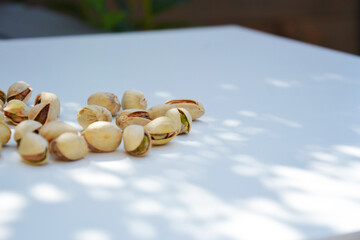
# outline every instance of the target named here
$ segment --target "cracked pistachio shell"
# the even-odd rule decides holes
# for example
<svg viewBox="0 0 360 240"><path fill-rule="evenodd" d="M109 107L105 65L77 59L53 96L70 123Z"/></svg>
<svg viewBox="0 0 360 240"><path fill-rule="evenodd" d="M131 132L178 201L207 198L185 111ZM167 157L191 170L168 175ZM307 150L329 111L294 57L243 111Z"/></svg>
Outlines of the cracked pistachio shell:
<svg viewBox="0 0 360 240"><path fill-rule="evenodd" d="M187 133L190 132L192 121L191 115L190 114L186 109L182 108L171 108L166 114L166 116L170 118L175 122L177 129L177 134Z"/></svg>
<svg viewBox="0 0 360 240"><path fill-rule="evenodd" d="M112 116L110 111L105 108L101 106L95 105L89 105L85 107L84 107L78 112L77 117L78 122L84 129L90 125L91 124L97 121L105 121L112 122Z"/></svg>
<svg viewBox="0 0 360 240"><path fill-rule="evenodd" d="M49 142L58 137L62 134L68 132L74 133L74 134L78 135L78 130L77 130L72 126L69 124L65 122L59 121L52 121L47 123L40 129L39 134L43 137Z"/></svg>
<svg viewBox="0 0 360 240"><path fill-rule="evenodd" d="M175 106L167 104L162 104L154 106L147 110L149 114L151 119L155 119L162 116L165 116L167 111L173 108L175 108Z"/></svg>
<svg viewBox="0 0 360 240"><path fill-rule="evenodd" d="M49 147L50 151L57 159L65 161L71 161L78 160L83 158L87 155L88 151L88 146L84 138L74 133L70 132L67 132L62 134L51 142Z"/></svg>
<svg viewBox="0 0 360 240"><path fill-rule="evenodd" d="M53 108L54 108L57 115L58 117L60 114L60 102L58 96L53 93L47 92L43 92L39 94L38 94L35 99L34 104L35 105L42 103L50 103Z"/></svg>
<svg viewBox="0 0 360 240"><path fill-rule="evenodd" d="M121 103L123 108L123 110L130 109L146 109L147 107L147 101L145 97L144 99L144 93L140 92L142 91L134 90L128 90L124 92Z"/></svg>
<svg viewBox="0 0 360 240"><path fill-rule="evenodd" d="M32 120L27 120L23 121L16 126L14 132L14 139L19 145L20 141L25 134L29 132L38 133L39 130L42 126L42 124L36 121Z"/></svg>
<svg viewBox="0 0 360 240"><path fill-rule="evenodd" d="M4 121L5 119L4 113L0 111L0 121Z"/></svg>
<svg viewBox="0 0 360 240"><path fill-rule="evenodd" d="M143 126L137 125L131 125L127 127L126 127L123 133L123 137L124 147L125 151L131 155L140 157L146 155L149 151L151 147L151 138L149 134L144 128Z"/></svg>
<svg viewBox="0 0 360 240"><path fill-rule="evenodd" d="M21 122L28 119L28 115L30 110L28 106L22 101L18 100L11 100L6 106L4 109L4 112L5 118L15 125L16 125Z"/></svg>
<svg viewBox="0 0 360 240"><path fill-rule="evenodd" d="M30 99L32 91L32 88L30 88L30 85L23 81L20 81L16 82L9 87L7 94L7 102L9 102L14 99L16 99L25 102L25 103Z"/></svg>
<svg viewBox="0 0 360 240"><path fill-rule="evenodd" d="M10 139L11 135L11 131L10 127L5 123L6 122L0 121L0 140L2 144L3 145L5 145Z"/></svg>
<svg viewBox="0 0 360 240"><path fill-rule="evenodd" d="M122 129L123 131L127 126L132 125L139 125L144 126L151 121L149 114L146 110L138 109L127 109L122 111L117 115L116 120L116 125Z"/></svg>
<svg viewBox="0 0 360 240"><path fill-rule="evenodd" d="M176 124L175 124L173 120L168 117L164 116L162 117L156 118L146 125L144 127L149 133L151 137L152 145L163 145L167 143L174 138L177 134Z"/></svg>
<svg viewBox="0 0 360 240"><path fill-rule="evenodd" d="M108 92L99 92L91 95L88 99L87 104L90 105L96 105L104 107L111 112L112 116L113 116L118 112L120 111L121 105L119 101L117 96L115 94Z"/></svg>
<svg viewBox="0 0 360 240"><path fill-rule="evenodd" d="M121 142L122 138L122 133L120 129L114 124L110 122L102 121L98 121L89 125L81 134L86 141L90 150L94 152L111 152L116 150L119 146Z"/></svg>
<svg viewBox="0 0 360 240"><path fill-rule="evenodd" d="M205 111L205 110L202 104L197 101L190 99L176 99L166 102L166 104L172 105L178 108L184 108L189 111L190 114L193 120L194 120L204 115Z"/></svg>
<svg viewBox="0 0 360 240"><path fill-rule="evenodd" d="M18 150L20 155L25 163L32 165L42 165L46 163L48 159L49 156L48 151L48 143L44 138L39 135L34 133L29 132L25 134L20 142Z"/></svg>
<svg viewBox="0 0 360 240"><path fill-rule="evenodd" d="M0 90L0 107L1 109L4 105L6 101L6 95L4 91Z"/></svg>
<svg viewBox="0 0 360 240"><path fill-rule="evenodd" d="M51 121L53 121L57 119L57 115L55 110L50 103L42 103L35 105L29 112L28 117L30 120L34 120L39 122L44 125L45 124Z"/></svg>

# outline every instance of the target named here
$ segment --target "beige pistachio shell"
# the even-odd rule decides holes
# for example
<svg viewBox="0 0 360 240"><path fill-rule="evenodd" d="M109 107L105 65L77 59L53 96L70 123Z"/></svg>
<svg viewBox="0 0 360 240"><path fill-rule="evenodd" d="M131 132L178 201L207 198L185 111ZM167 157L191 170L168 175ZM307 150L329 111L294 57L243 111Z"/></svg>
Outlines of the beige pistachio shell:
<svg viewBox="0 0 360 240"><path fill-rule="evenodd" d="M32 120L27 120L23 121L16 126L14 132L14 139L19 145L20 141L25 134L29 132L38 133L39 130L42 126L42 124L36 121Z"/></svg>
<svg viewBox="0 0 360 240"><path fill-rule="evenodd" d="M202 116L205 112L205 110L202 104L197 101L190 99L175 99L167 102L165 103L167 104L175 106L179 108L184 108L189 111L190 114L192 118L192 120L194 120Z"/></svg>
<svg viewBox="0 0 360 240"><path fill-rule="evenodd" d="M62 134L51 142L49 147L50 151L57 159L67 161L71 161L78 160L83 158L87 155L88 151L88 146L84 138L74 133L70 132L67 132Z"/></svg>
<svg viewBox="0 0 360 240"><path fill-rule="evenodd" d="M58 117L60 114L60 101L56 94L48 92L43 92L39 94L38 94L35 99L34 104L35 105L42 103L50 103L53 108L54 108L57 115Z"/></svg>
<svg viewBox="0 0 360 240"><path fill-rule="evenodd" d="M110 122L102 121L98 121L89 125L81 134L86 141L90 150L94 152L111 152L116 150L120 144L122 139L122 133L120 129L114 124Z"/></svg>
<svg viewBox="0 0 360 240"><path fill-rule="evenodd" d="M90 105L96 105L104 107L110 111L113 116L118 112L120 111L121 105L119 101L117 96L115 94L108 92L99 92L91 95L88 99L87 104Z"/></svg>
<svg viewBox="0 0 360 240"><path fill-rule="evenodd" d="M20 142L18 150L20 155L25 163L33 165L41 165L46 163L48 159L49 154L48 153L48 143L44 138L37 134L30 132L28 132L23 136L21 141Z"/></svg>
<svg viewBox="0 0 360 240"><path fill-rule="evenodd" d="M143 126L137 125L131 125L127 127L126 127L123 133L124 148L126 152L127 152L131 155L136 156L142 156L146 155L149 151L151 147L151 138L149 134L144 128Z"/></svg>
<svg viewBox="0 0 360 240"><path fill-rule="evenodd" d="M16 125L21 122L28 119L28 115L30 111L29 107L22 101L18 100L14 99L16 100L12 100L9 102L8 103L4 109L4 112L5 118L15 125Z"/></svg>
<svg viewBox="0 0 360 240"><path fill-rule="evenodd" d="M73 133L77 135L78 135L78 131L74 127L69 124L65 122L59 121L52 121L47 123L40 129L39 134L43 137L49 142L50 142L64 133L69 132Z"/></svg>
<svg viewBox="0 0 360 240"><path fill-rule="evenodd" d="M10 127L5 123L6 122L0 121L0 140L2 144L3 145L5 145L10 139L11 135L11 131Z"/></svg>
<svg viewBox="0 0 360 240"><path fill-rule="evenodd" d="M147 130L151 136L152 145L162 145L167 143L174 138L177 134L176 124L175 124L173 120L168 117L165 116L154 119L151 122L144 126L145 130Z"/></svg>
<svg viewBox="0 0 360 240"><path fill-rule="evenodd" d="M4 113L0 111L0 121L4 121L5 119Z"/></svg>
<svg viewBox="0 0 360 240"><path fill-rule="evenodd" d="M191 115L190 114L186 109L182 108L171 108L166 114L166 116L170 118L175 122L177 129L177 133L179 134L186 133L190 132L192 121Z"/></svg>
<svg viewBox="0 0 360 240"><path fill-rule="evenodd" d="M53 121L57 119L57 115L55 110L50 103L41 103L36 105L29 111L28 119L29 118L30 120L34 120L39 122L44 125L45 124L51 121Z"/></svg>
<svg viewBox="0 0 360 240"><path fill-rule="evenodd" d="M127 109L122 111L117 115L116 120L116 125L122 129L123 131L127 126L132 125L139 125L144 126L151 121L149 114L146 110L138 109Z"/></svg>
<svg viewBox="0 0 360 240"><path fill-rule="evenodd" d="M146 109L147 107L147 101L145 97L144 99L144 93L140 92L142 91L134 90L128 90L124 92L121 103L124 110L129 109Z"/></svg>
<svg viewBox="0 0 360 240"><path fill-rule="evenodd" d="M5 92L0 89L0 107L1 109L4 105L6 101L6 96Z"/></svg>
<svg viewBox="0 0 360 240"><path fill-rule="evenodd" d="M151 119L155 119L162 116L165 116L167 111L171 109L171 108L175 108L175 106L167 104L162 104L154 106L147 110L149 114Z"/></svg>
<svg viewBox="0 0 360 240"><path fill-rule="evenodd" d="M91 124L97 121L105 121L112 122L112 117L111 112L104 107L96 105L87 105L89 106L84 107L78 112L77 117L78 122L84 129L87 127Z"/></svg>
<svg viewBox="0 0 360 240"><path fill-rule="evenodd" d="M7 101L9 102L14 99L16 99L25 102L25 103L30 99L32 91L32 88L30 88L30 85L23 81L18 81L10 86L7 93Z"/></svg>

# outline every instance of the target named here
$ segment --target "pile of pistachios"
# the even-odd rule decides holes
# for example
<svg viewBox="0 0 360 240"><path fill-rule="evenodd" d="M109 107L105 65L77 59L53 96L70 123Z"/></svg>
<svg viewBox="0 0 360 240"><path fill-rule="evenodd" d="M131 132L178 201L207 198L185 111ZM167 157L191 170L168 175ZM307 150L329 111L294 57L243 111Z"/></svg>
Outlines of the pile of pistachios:
<svg viewBox="0 0 360 240"><path fill-rule="evenodd" d="M11 130L6 120L15 126L13 137L17 144L18 150L23 162L33 165L44 165L48 160L50 152L57 160L70 161L78 160L85 157L89 151L98 153L113 152L124 142L124 149L128 154L139 157L147 154L153 145L165 145L179 134L190 133L192 121L202 116L205 112L204 107L197 101L190 99L175 99L147 109L147 101L142 92L137 90L129 90L125 91L120 102L115 94L107 92L98 92L91 95L87 101L88 105L80 109L77 115L77 121L83 129L81 133L71 125L65 122L57 120L60 115L60 101L55 93L43 92L36 96L34 104L31 108L26 104L31 97L32 89L29 84L19 81L9 87L7 94L0 89L0 153L2 148L11 139ZM114 117L116 124L112 123Z"/></svg>

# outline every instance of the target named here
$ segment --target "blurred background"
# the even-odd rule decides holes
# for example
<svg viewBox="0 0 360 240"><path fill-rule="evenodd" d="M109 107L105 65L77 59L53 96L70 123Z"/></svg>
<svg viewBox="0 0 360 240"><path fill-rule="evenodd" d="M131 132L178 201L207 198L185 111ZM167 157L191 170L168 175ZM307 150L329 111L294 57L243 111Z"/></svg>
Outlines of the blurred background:
<svg viewBox="0 0 360 240"><path fill-rule="evenodd" d="M354 54L360 55L360 0L301 0L297 1L281 0L18 0L0 1L0 39L71 35L147 30L219 25L226 24L235 24L334 49Z"/></svg>

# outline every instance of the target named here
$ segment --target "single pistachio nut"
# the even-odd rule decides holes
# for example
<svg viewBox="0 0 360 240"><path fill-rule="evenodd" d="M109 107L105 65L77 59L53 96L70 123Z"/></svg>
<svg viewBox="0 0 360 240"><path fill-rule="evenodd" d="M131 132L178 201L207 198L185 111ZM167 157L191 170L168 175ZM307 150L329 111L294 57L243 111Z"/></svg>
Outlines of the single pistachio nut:
<svg viewBox="0 0 360 240"><path fill-rule="evenodd" d="M88 99L87 104L90 105L96 105L104 107L111 112L112 116L113 116L118 112L120 111L121 105L119 101L117 96L115 94L108 92L99 92L91 95Z"/></svg>
<svg viewBox="0 0 360 240"><path fill-rule="evenodd" d="M25 134L20 142L18 150L20 155L25 163L32 165L42 165L46 163L48 159L49 156L48 151L48 143L44 138L37 134L30 132L29 132Z"/></svg>
<svg viewBox="0 0 360 240"><path fill-rule="evenodd" d="M192 121L191 115L190 114L186 109L182 108L171 108L166 114L166 116L170 118L175 122L177 129L177 134L188 133L190 132Z"/></svg>
<svg viewBox="0 0 360 240"><path fill-rule="evenodd" d="M22 101L14 99L9 102L8 103L4 109L4 112L5 118L15 125L16 125L23 121L28 119L28 115L30 111L29 107Z"/></svg>
<svg viewBox="0 0 360 240"><path fill-rule="evenodd" d="M54 108L57 115L58 117L60 114L60 101L56 94L48 92L43 92L39 94L38 94L35 99L34 104L35 105L42 103L50 103L50 105Z"/></svg>
<svg viewBox="0 0 360 240"><path fill-rule="evenodd" d="M0 121L4 121L5 119L4 113L0 111Z"/></svg>
<svg viewBox="0 0 360 240"><path fill-rule="evenodd" d="M6 101L6 96L5 92L0 89L0 107L1 109L4 105Z"/></svg>
<svg viewBox="0 0 360 240"><path fill-rule="evenodd" d="M17 142L18 146L22 138L26 133L31 132L35 133L39 133L39 131L42 126L42 124L36 121L32 120L27 120L23 121L16 126L14 132L14 140Z"/></svg>
<svg viewBox="0 0 360 240"><path fill-rule="evenodd" d="M162 116L165 116L167 111L173 108L175 108L175 106L167 104L161 104L152 107L147 110L150 116L150 118L154 120L155 119Z"/></svg>
<svg viewBox="0 0 360 240"><path fill-rule="evenodd" d="M127 126L132 125L139 125L144 126L151 121L149 114L146 110L138 109L127 109L122 111L117 115L116 120L116 125L122 129L123 131Z"/></svg>
<svg viewBox="0 0 360 240"><path fill-rule="evenodd" d="M143 126L137 125L130 125L125 128L123 134L124 148L126 152L130 154L131 155L140 157L146 155L149 151L151 147L151 138L149 133L145 130Z"/></svg>
<svg viewBox="0 0 360 240"><path fill-rule="evenodd" d="M78 122L84 129L88 127L91 124L97 121L105 121L112 122L112 117L111 112L104 107L96 105L89 105L85 107L84 107L78 112L77 117Z"/></svg>
<svg viewBox="0 0 360 240"><path fill-rule="evenodd" d="M130 109L146 109L147 107L147 101L145 97L144 99L144 93L140 92L142 91L134 90L128 90L124 92L121 103L123 108L123 110Z"/></svg>
<svg viewBox="0 0 360 240"><path fill-rule="evenodd" d="M102 121L98 121L89 125L81 134L86 141L90 150L94 152L111 152L116 150L119 146L121 142L122 138L122 133L120 129L114 124L110 122Z"/></svg>
<svg viewBox="0 0 360 240"><path fill-rule="evenodd" d="M156 118L146 125L144 127L149 133L151 137L152 145L163 145L167 143L174 138L177 134L177 130L176 125L173 120L168 117L164 116L162 117Z"/></svg>
<svg viewBox="0 0 360 240"><path fill-rule="evenodd" d="M165 103L167 104L175 106L179 108L184 108L189 111L190 114L192 118L192 120L194 120L204 115L205 111L205 110L202 104L197 101L190 99L175 99L167 102Z"/></svg>
<svg viewBox="0 0 360 240"><path fill-rule="evenodd" d="M78 130L69 124L65 122L59 121L52 121L47 123L40 129L39 134L43 137L49 142L50 142L64 133L69 132L73 133L77 135L78 135Z"/></svg>
<svg viewBox="0 0 360 240"><path fill-rule="evenodd" d="M71 132L67 132L62 134L55 139L51 142L49 147L50 151L57 159L65 161L71 161L78 160L83 158L87 155L88 151L88 146L86 142L83 137L82 137L77 134Z"/></svg>
<svg viewBox="0 0 360 240"><path fill-rule="evenodd" d="M42 103L35 105L29 112L28 117L30 120L34 120L39 122L44 125L45 124L51 121L53 121L57 119L57 115L55 110L50 103Z"/></svg>
<svg viewBox="0 0 360 240"><path fill-rule="evenodd" d="M0 140L2 144L3 145L5 145L10 139L11 135L11 131L10 127L5 123L6 122L0 121Z"/></svg>
<svg viewBox="0 0 360 240"><path fill-rule="evenodd" d="M16 99L25 102L25 103L30 99L32 91L32 88L30 88L30 85L23 81L18 81L10 86L7 93L7 102L9 102L14 99Z"/></svg>

